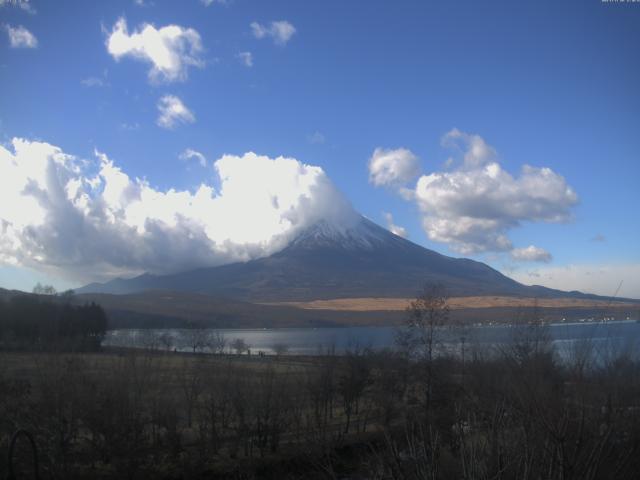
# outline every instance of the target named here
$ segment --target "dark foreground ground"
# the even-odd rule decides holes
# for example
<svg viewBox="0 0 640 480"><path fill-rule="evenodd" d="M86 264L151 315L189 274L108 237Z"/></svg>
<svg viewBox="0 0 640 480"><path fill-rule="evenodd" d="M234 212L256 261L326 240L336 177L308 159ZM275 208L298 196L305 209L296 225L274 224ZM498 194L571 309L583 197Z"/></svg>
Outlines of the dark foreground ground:
<svg viewBox="0 0 640 480"><path fill-rule="evenodd" d="M640 475L640 365L614 351L604 363L594 364L589 342L578 345L568 363L558 364L543 331L533 333L514 342L513 348L491 356L469 353L466 359L431 359L424 348L412 362L402 353L354 351L345 356L292 357L220 356L131 351L106 351L95 353L31 352L0 352L0 478L7 477L7 446L12 433L21 428L33 435L38 450L40 478L83 479L209 478L214 479L543 479L637 479ZM33 478L33 458L24 437L19 440L12 460L19 478Z"/></svg>

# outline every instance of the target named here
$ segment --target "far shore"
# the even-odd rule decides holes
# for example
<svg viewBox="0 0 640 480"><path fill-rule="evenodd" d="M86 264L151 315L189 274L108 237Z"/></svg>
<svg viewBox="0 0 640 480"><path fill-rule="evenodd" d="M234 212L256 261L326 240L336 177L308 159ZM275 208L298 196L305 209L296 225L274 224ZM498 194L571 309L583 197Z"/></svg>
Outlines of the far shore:
<svg viewBox="0 0 640 480"><path fill-rule="evenodd" d="M640 307L640 304L627 301L617 301L568 298L545 298L494 296L470 296L468 297L453 297L448 299L449 309L456 310L475 308L526 307L555 308L587 308L610 307ZM413 299L409 298L343 298L336 299L290 302L274 302L262 303L266 305L288 306L307 310L360 311L396 311L405 310Z"/></svg>

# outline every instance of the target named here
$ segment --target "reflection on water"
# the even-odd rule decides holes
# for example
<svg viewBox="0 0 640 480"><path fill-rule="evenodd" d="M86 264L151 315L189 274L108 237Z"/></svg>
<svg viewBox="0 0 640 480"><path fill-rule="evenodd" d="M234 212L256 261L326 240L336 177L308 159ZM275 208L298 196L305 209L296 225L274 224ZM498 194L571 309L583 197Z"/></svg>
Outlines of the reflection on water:
<svg viewBox="0 0 640 480"><path fill-rule="evenodd" d="M104 346L151 348L180 351L215 352L224 346L224 351L229 352L233 351L232 345L237 338L243 340L253 354L273 354L279 349L288 353L312 355L334 350L338 354L357 348L381 349L394 347L396 327L346 327L342 328L236 329L205 329L199 330L177 329L123 329L109 331L103 342ZM559 356L566 357L582 354L587 350L602 360L606 360L607 355L627 354L636 358L640 351L640 322L631 320L600 323L565 323L549 325L547 332ZM440 351L454 354L486 352L507 348L514 343L527 326L490 325L441 330L438 335ZM224 345L219 340L224 339Z"/></svg>

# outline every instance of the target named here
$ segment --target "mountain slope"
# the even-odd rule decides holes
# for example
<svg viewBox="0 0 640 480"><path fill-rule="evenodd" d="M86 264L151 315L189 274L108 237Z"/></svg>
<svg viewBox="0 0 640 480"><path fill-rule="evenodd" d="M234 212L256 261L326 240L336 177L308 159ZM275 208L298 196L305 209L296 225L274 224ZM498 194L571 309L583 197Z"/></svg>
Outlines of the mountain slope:
<svg viewBox="0 0 640 480"><path fill-rule="evenodd" d="M568 293L541 287L527 287L509 278L485 264L468 259L448 257L415 244L394 234L362 217L357 217L355 221L339 225L321 221L304 231L284 249L268 257L247 262L194 270L171 275L158 276L146 274L130 279L118 279L102 284L91 284L78 290L79 293L99 293L126 294L150 290L170 290L220 296L251 302L301 301L320 299L363 297L413 297L425 282L437 282L443 284L451 296L491 295L554 297L583 294L576 292Z"/></svg>

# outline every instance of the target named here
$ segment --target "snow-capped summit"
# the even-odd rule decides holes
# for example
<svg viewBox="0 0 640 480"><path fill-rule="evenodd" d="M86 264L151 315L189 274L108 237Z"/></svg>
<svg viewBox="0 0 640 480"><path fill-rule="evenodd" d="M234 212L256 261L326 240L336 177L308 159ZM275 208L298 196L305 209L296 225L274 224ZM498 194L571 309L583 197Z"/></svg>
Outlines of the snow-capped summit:
<svg viewBox="0 0 640 480"><path fill-rule="evenodd" d="M359 215L347 222L337 222L323 219L302 231L286 248L293 249L336 248L347 250L371 250L380 247L393 240L394 234L378 226L363 216Z"/></svg>

